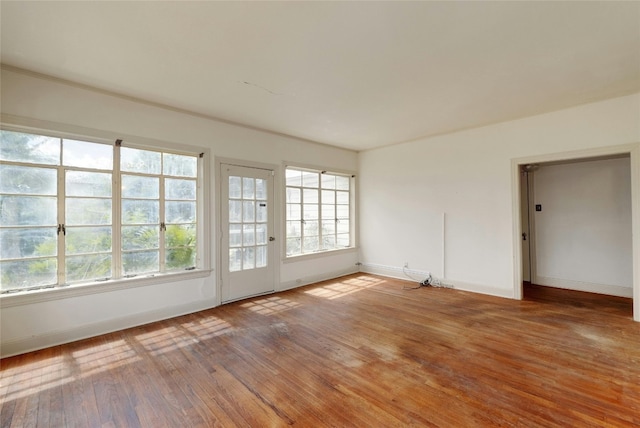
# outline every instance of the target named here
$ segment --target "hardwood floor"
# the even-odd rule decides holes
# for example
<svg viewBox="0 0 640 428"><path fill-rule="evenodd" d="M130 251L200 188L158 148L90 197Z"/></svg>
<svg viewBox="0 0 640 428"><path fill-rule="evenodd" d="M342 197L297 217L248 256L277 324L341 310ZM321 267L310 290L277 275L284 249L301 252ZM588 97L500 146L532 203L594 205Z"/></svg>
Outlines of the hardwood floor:
<svg viewBox="0 0 640 428"><path fill-rule="evenodd" d="M640 426L640 324L632 321L632 300L532 286L526 288L523 302L446 289L425 288L404 291L405 282L361 273L279 294L237 302L214 309L2 360L0 375L1 427L154 427L269 426L334 427L415 426L465 427L511 426L516 427L611 427Z"/></svg>

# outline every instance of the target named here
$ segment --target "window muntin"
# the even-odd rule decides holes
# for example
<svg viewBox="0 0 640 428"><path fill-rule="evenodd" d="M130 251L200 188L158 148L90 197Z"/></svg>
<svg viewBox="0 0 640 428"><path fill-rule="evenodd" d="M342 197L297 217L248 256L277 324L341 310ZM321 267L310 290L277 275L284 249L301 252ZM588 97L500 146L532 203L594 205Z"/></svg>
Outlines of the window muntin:
<svg viewBox="0 0 640 428"><path fill-rule="evenodd" d="M351 177L347 175L287 167L285 176L286 192L286 206L285 213L286 253L287 257L352 247L351 228Z"/></svg>
<svg viewBox="0 0 640 428"><path fill-rule="evenodd" d="M0 145L0 290L4 292L56 286L70 283L122 278L142 273L158 273L195 268L196 262L198 156L140 149L2 130ZM114 253L113 242L119 242ZM119 212L113 211L117 205L121 207Z"/></svg>

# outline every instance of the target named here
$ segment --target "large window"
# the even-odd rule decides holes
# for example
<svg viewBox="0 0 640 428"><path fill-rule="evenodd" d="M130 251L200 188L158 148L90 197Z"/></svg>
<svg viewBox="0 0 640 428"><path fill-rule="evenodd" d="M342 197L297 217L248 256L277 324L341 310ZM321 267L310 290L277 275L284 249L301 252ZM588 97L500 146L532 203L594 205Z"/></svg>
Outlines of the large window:
<svg viewBox="0 0 640 428"><path fill-rule="evenodd" d="M0 143L0 291L7 292L131 277L143 274L160 274L175 271L196 269L197 251L198 155L122 147L119 140L113 144L104 144L2 130Z"/></svg>
<svg viewBox="0 0 640 428"><path fill-rule="evenodd" d="M352 231L352 209L351 205L352 181L352 176L297 168L286 167L286 253L288 257L325 251L347 248L353 246Z"/></svg>

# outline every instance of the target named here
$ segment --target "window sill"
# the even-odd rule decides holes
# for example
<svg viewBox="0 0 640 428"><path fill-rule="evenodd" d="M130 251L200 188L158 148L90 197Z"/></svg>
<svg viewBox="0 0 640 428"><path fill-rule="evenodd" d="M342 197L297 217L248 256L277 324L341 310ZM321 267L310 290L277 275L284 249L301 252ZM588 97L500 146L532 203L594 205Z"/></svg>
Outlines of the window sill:
<svg viewBox="0 0 640 428"><path fill-rule="evenodd" d="M304 254L300 255L290 256L285 257L282 261L284 263L290 263L320 258L333 256L337 256L342 254L355 252L359 251L357 247L348 247L348 248L320 251L313 253Z"/></svg>
<svg viewBox="0 0 640 428"><path fill-rule="evenodd" d="M163 283L180 281L206 277L210 276L212 270L207 270L204 269L185 272L180 272L142 276L131 278L127 278L105 281L101 281L42 289L0 295L0 308L4 308L50 301L81 296L108 292Z"/></svg>

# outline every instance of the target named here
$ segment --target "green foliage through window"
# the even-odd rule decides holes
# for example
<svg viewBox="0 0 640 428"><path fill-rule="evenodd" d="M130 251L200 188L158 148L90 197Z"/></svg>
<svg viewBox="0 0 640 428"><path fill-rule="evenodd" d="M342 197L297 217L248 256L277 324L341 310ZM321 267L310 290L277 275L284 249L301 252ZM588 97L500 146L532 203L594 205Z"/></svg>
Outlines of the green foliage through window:
<svg viewBox="0 0 640 428"><path fill-rule="evenodd" d="M197 183L198 177L197 156L184 155L40 135L4 130L0 130L0 291L3 292L126 277L143 273L156 273L195 268L197 261ZM119 252L115 254L113 242L117 239ZM114 164L113 159L120 159L119 165ZM112 183L120 183L116 189ZM114 223L122 226L114 229Z"/></svg>

